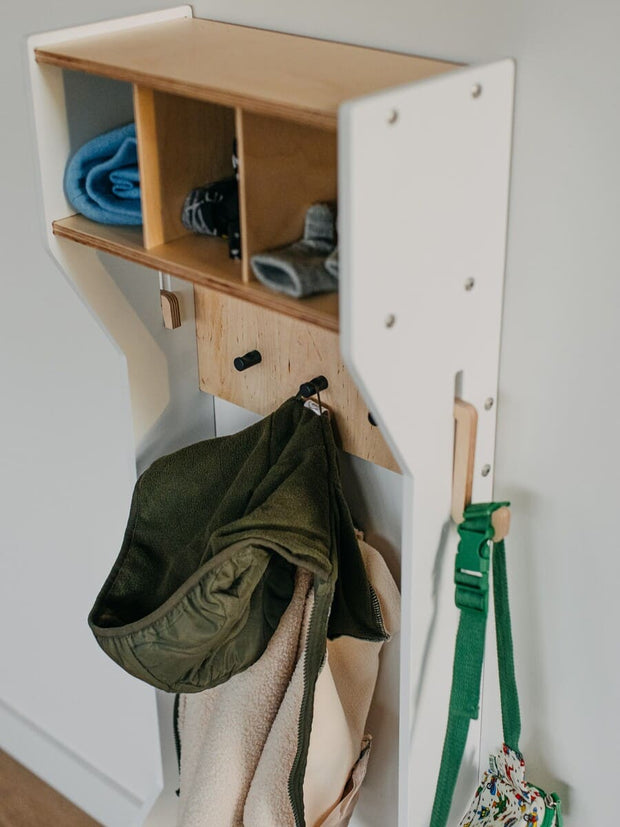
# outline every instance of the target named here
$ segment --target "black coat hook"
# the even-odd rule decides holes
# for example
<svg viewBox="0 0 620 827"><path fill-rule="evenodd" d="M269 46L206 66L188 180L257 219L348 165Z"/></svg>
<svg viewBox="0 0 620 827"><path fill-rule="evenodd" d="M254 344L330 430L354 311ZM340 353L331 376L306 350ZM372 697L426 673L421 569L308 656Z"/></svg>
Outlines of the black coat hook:
<svg viewBox="0 0 620 827"><path fill-rule="evenodd" d="M325 376L321 375L307 382L300 385L298 394L300 397L307 398L316 394L321 391L328 389L328 382Z"/></svg>
<svg viewBox="0 0 620 827"><path fill-rule="evenodd" d="M234 359L233 364L237 371L243 371L261 362L262 358L261 353L257 350L253 350L241 356L239 356Z"/></svg>

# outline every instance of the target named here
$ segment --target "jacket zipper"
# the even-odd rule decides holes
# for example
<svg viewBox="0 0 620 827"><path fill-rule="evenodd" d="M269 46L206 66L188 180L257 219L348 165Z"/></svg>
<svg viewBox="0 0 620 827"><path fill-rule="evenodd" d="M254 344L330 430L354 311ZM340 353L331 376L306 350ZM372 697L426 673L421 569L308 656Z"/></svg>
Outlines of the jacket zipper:
<svg viewBox="0 0 620 827"><path fill-rule="evenodd" d="M383 615L381 609L380 602L374 588L369 581L369 585L371 597L371 603L376 622L385 638L387 640L389 637L383 621Z"/></svg>
<svg viewBox="0 0 620 827"><path fill-rule="evenodd" d="M316 656L316 651L326 640L327 622L329 611L323 612L324 616L322 625L320 616L316 618L317 606L320 600L315 592L315 600L309 619L307 636L308 644L304 663L303 678L303 693L298 722L297 735L298 748L293 767L289 777L288 790L289 800L295 821L295 827L305 827L305 820L303 800L303 787L299 788L298 780L301 771L300 760L302 752L307 758L307 746L306 741L309 737L308 709L310 702L314 703L314 687L322 664L317 665L313 679L313 686L310 688L309 675L309 663L313 663ZM389 636L385 628L379 600L373 587L369 583L370 587L372 609L378 625L387 640ZM315 622L324 627L320 638L313 635L313 627ZM323 660L326 656L326 645L323 653ZM368 640L377 640L372 638Z"/></svg>
<svg viewBox="0 0 620 827"><path fill-rule="evenodd" d="M324 647L322 654L324 660L326 653L326 643L327 621L332 600L326 601L324 596L319 597L315 589L315 601L312 608L308 624L307 639L308 643L305 654L303 674L303 692L297 728L297 750L293 765L288 782L288 789L289 799L295 821L295 827L306 827L303 798L303 784L299 783L305 774L309 738L311 727L311 722L308 717L308 711L314 703L314 689L322 661L315 667L314 662L318 656L320 647ZM322 628L321 634L317 635L313 629L316 622ZM309 674L310 668L314 672L312 684L310 686ZM317 604L324 602L328 603L327 609ZM323 609L322 614L317 614L319 607Z"/></svg>

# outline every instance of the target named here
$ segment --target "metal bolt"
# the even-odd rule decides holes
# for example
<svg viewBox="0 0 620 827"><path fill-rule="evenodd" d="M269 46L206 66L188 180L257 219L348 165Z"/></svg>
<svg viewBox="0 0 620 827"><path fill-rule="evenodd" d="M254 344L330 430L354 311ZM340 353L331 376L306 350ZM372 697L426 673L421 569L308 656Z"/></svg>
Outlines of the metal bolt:
<svg viewBox="0 0 620 827"><path fill-rule="evenodd" d="M490 397L485 400L484 405L485 410L491 410L494 404L494 398Z"/></svg>
<svg viewBox="0 0 620 827"><path fill-rule="evenodd" d="M491 466L489 464L485 464L481 469L481 473L483 477L487 477L489 474L491 470Z"/></svg>
<svg viewBox="0 0 620 827"><path fill-rule="evenodd" d="M465 281L464 286L465 290L470 292L473 288L475 284L475 279L470 277Z"/></svg>
<svg viewBox="0 0 620 827"><path fill-rule="evenodd" d="M477 98L481 96L482 90L482 86L479 84L474 84L471 90L471 95L473 98Z"/></svg>
<svg viewBox="0 0 620 827"><path fill-rule="evenodd" d="M392 328L394 325L396 321L396 317L394 314L390 314L386 317L385 322L385 326L388 328Z"/></svg>
<svg viewBox="0 0 620 827"><path fill-rule="evenodd" d="M396 123L399 117L399 113L397 109L392 109L388 117L388 122L391 126L392 125Z"/></svg>

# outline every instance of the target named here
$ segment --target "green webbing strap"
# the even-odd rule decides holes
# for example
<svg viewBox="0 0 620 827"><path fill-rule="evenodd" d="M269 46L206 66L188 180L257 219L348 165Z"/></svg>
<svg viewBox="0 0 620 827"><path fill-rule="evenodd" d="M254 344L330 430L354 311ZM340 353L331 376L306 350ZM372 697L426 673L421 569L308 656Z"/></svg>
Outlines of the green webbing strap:
<svg viewBox="0 0 620 827"><path fill-rule="evenodd" d="M470 720L478 718L481 680L488 609L488 596L490 557L489 544L495 532L491 521L493 512L508 503L473 504L466 508L463 521L458 528L460 538L455 566L455 601L461 612L456 642L448 723L445 738L430 827L445 827L447 822L468 734ZM504 543L495 544L493 557L494 573L494 597L496 617L498 653L505 742L517 750L520 724L512 648Z"/></svg>
<svg viewBox="0 0 620 827"><path fill-rule="evenodd" d="M504 540L494 544L492 564L493 568L493 588L496 630L496 635L504 743L518 753L521 728L520 711L514 664L513 644L509 606L506 560Z"/></svg>
<svg viewBox="0 0 620 827"><path fill-rule="evenodd" d="M481 612L462 611L457 639L453 672L453 680L448 723L445 738L430 827L444 827L447 823L454 791L468 735L470 720L478 717L478 704L484 647L486 615Z"/></svg>

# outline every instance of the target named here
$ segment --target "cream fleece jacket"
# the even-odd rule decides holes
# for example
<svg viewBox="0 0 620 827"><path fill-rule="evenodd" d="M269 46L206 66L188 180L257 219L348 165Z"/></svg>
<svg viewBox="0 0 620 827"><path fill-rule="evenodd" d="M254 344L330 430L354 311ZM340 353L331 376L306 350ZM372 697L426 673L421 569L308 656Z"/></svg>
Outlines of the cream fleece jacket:
<svg viewBox="0 0 620 827"><path fill-rule="evenodd" d="M299 570L292 599L264 654L253 666L218 687L195 694L181 696L178 721L181 744L180 801L178 827L296 827L288 793L288 780L297 750L297 734L301 708L307 628L313 601L310 574ZM304 784L305 824L309 827L340 827L349 823L370 756L370 738L363 733L377 678L381 643L343 637L328 642L326 659L316 684L312 726ZM378 597L386 630L391 634L398 629L400 609L399 592L380 554L365 542L359 542L369 578Z"/></svg>

